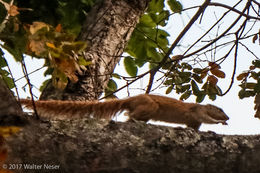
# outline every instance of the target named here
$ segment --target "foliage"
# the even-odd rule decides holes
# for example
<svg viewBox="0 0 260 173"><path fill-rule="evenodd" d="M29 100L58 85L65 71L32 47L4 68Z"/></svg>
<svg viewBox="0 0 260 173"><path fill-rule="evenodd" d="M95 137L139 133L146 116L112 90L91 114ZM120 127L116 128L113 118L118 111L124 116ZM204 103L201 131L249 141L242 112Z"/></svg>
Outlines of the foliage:
<svg viewBox="0 0 260 173"><path fill-rule="evenodd" d="M45 5L40 7L39 11L35 12L38 14L45 12L49 6L57 11L54 16L50 17L50 16L43 15L42 21L48 20L49 23L58 23L56 27L43 22L33 21L37 15L31 15L35 13L28 10L22 14L20 18L17 16L19 13L16 6L7 4L17 11L11 11L5 6L10 22L6 23L3 20L1 25L2 31L0 35L1 40L5 43L0 46L11 53L15 59L19 62L23 61L23 54L30 55L39 58L46 58L46 64L49 68L45 74L52 74L53 81L54 86L63 89L68 84L68 79L72 82L76 82L78 78L75 73L81 73L81 69L90 64L91 62L86 61L82 52L86 47L86 42L75 41L76 37L80 30L79 21L82 20L84 13L79 14L79 11L74 8L76 14L74 16L73 20L68 16L64 16L65 12L67 15L68 6L72 2L62 1L53 1L49 4L44 1ZM5 80L11 89L14 85L8 76L10 73L3 69L7 65L2 52L1 57L1 74ZM89 8L93 5L93 1L82 1L79 9ZM32 2L22 1L20 5L23 6L29 3L29 7L33 7L36 5ZM58 15L60 13L59 20L54 21L54 17ZM63 23L66 29L65 30L59 22ZM37 3L37 8L38 10L40 4ZM77 21L78 25L72 25ZM28 16L27 13L33 13ZM25 7L28 9L28 6ZM73 15L72 11L70 11Z"/></svg>
<svg viewBox="0 0 260 173"><path fill-rule="evenodd" d="M253 62L252 60L252 65L248 68L250 69L238 75L237 78L238 81L241 81L241 84L239 85L241 88L241 90L239 92L239 97L242 99L248 97L254 96L258 93L260 93L260 77L259 79L260 73L259 71L260 67L260 60L254 60ZM251 79L255 82L251 82L250 80Z"/></svg>
<svg viewBox="0 0 260 173"><path fill-rule="evenodd" d="M147 12L142 16L133 33L126 49L126 52L132 57L126 57L125 61L129 61L129 65L125 65L126 69L130 76L134 76L138 73L136 67L142 67L145 63L149 62L151 68L157 64L161 61L163 57L165 52L169 49L169 43L168 39L169 35L165 30L161 28L166 26L170 16L170 12L174 12L180 13L182 9L181 5L178 1L172 0L167 1L161 0L152 0L149 5ZM165 5L166 1L170 7L172 11L169 9L165 9Z"/></svg>

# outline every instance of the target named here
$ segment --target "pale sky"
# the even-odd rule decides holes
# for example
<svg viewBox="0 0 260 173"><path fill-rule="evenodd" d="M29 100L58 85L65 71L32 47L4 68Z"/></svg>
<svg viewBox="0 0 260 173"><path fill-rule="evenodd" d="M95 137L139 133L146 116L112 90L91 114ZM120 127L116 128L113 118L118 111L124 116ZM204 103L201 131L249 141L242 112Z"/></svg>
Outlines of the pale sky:
<svg viewBox="0 0 260 173"><path fill-rule="evenodd" d="M255 118L254 117L254 108L253 98L249 98L241 100L238 97L238 92L240 88L236 79L232 89L228 94L223 97L217 97L217 100L213 102L209 99L205 99L202 104L206 104L209 103L221 107L230 118L227 126L221 125L203 125L199 130L205 131L209 130L224 134L260 134L260 120ZM216 21L216 17L220 17L223 12L219 7L217 11L213 6L211 9L205 12L201 25L197 23L182 41L182 44L191 44L202 35L204 31L208 28ZM193 15L196 10L192 10L186 12L181 15L175 15L170 18L170 26L167 27L168 32L171 33L170 44L182 29L183 27ZM240 47L237 69L237 75L243 71L248 69L253 59L244 48ZM230 56L228 60L221 65L222 70L226 72L226 78L220 81L219 85L224 92L229 85L233 64L233 56ZM33 91L36 96L40 95L39 91L37 90L45 79L43 76L44 69L33 73L30 77L31 81L36 88ZM144 88L147 83L148 79L147 77L133 84L130 88L136 88L130 90L131 96L143 93L145 92L139 89ZM26 60L28 71L30 72L42 66L44 61L27 57ZM17 79L22 76L21 66L15 63L11 56L8 60L16 80ZM219 32L223 31L232 21L238 15L233 13L226 18L226 20L219 26ZM25 92L21 89L27 82L23 79L17 82L20 97L25 97L29 96L27 86L27 92ZM184 8L196 5L200 5L204 2L202 0L192 1L182 0ZM252 44L250 39L246 44L254 51L256 55L260 55L259 44ZM115 72L127 76L122 61L116 68ZM122 90L116 94L119 98L123 98L127 96L126 90ZM153 93L164 95L165 91L165 88L160 88ZM221 3L232 5L238 1L222 0ZM166 96L178 99L180 96L173 92ZM125 85L124 81L115 80L118 82L118 87ZM143 73L149 68L143 67L139 72L139 74ZM191 97L186 102L195 102L195 97ZM259 21L255 27L257 31L260 27ZM177 48L175 55L181 53ZM211 39L213 38L216 33L212 32ZM122 116L120 116L117 120L123 120ZM212 12L214 8L216 12Z"/></svg>

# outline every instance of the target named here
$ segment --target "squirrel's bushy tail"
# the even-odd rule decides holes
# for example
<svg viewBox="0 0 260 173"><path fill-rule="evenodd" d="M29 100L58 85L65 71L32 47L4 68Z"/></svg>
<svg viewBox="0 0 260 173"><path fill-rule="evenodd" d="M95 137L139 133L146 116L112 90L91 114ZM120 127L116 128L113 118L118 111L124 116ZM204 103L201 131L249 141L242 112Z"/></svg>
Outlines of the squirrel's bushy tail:
<svg viewBox="0 0 260 173"><path fill-rule="evenodd" d="M111 100L103 102L89 101L68 101L52 100L48 100L44 101L40 100L41 101L35 101L36 109L40 117L50 119L65 119L80 118L86 116L92 116L98 118L103 118L110 119L115 116L118 112L121 112L126 109L125 104L126 100ZM22 99L19 102L27 108L32 110L33 108L32 100Z"/></svg>

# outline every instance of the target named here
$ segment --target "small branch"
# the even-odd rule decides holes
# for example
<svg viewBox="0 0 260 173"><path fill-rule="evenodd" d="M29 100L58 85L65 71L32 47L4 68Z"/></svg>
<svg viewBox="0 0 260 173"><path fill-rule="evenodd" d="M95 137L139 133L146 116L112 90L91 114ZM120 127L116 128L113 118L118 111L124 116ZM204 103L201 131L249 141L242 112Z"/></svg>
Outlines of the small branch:
<svg viewBox="0 0 260 173"><path fill-rule="evenodd" d="M231 11L229 10L223 14L220 18L220 19L217 20L204 34L196 41L185 51L183 55L184 55L193 47L209 33L222 19ZM235 8L241 1L237 3L232 7Z"/></svg>
<svg viewBox="0 0 260 173"><path fill-rule="evenodd" d="M237 63L237 59L238 45L238 38L236 34L237 40L235 44L235 48L234 59L234 64L233 71L230 84L227 90L222 94L220 95L222 96L226 95L230 90L232 88L234 81L236 71Z"/></svg>
<svg viewBox="0 0 260 173"><path fill-rule="evenodd" d="M45 66L41 67L27 74L28 76L44 68L44 67ZM14 82L16 82L24 78L26 78L26 75L23 76L15 80Z"/></svg>
<svg viewBox="0 0 260 173"><path fill-rule="evenodd" d="M146 90L146 94L149 94L151 90L153 84L155 73L155 72L153 69L150 73L150 77L148 85Z"/></svg>
<svg viewBox="0 0 260 173"><path fill-rule="evenodd" d="M184 56L184 58L189 57L205 49L211 45L213 44L224 36L225 36L226 32L227 33L235 26L242 16L241 14L240 14L234 22L220 35L209 43L204 46L201 48L189 54ZM250 5L250 1L248 1L245 7L241 13L244 13L249 7Z"/></svg>
<svg viewBox="0 0 260 173"><path fill-rule="evenodd" d="M249 19L253 19L260 20L260 18L248 15L245 14L238 10L233 7L231 7L227 5L219 3L213 2L208 5L210 6L217 6L221 7L226 8L243 16Z"/></svg>
<svg viewBox="0 0 260 173"><path fill-rule="evenodd" d="M260 57L259 57L245 45L243 43L239 42L240 46L241 45L250 53L257 59L260 59Z"/></svg>
<svg viewBox="0 0 260 173"><path fill-rule="evenodd" d="M221 96L223 96L227 94L229 92L233 85L236 71L237 63L238 50L239 44L239 39L242 35L245 29L247 22L248 19L246 19L241 26L237 31L235 35L236 37L235 47L234 60L234 64L233 71L230 84L228 88ZM249 13L249 9L248 8L247 13ZM240 34L238 33L241 32Z"/></svg>
<svg viewBox="0 0 260 173"><path fill-rule="evenodd" d="M23 72L27 81L29 88L29 90L31 97L33 107L36 119L40 119L36 109L36 105L35 104L32 90L32 86L30 82L29 75L28 77L28 72L23 58L21 62L22 66Z"/></svg>

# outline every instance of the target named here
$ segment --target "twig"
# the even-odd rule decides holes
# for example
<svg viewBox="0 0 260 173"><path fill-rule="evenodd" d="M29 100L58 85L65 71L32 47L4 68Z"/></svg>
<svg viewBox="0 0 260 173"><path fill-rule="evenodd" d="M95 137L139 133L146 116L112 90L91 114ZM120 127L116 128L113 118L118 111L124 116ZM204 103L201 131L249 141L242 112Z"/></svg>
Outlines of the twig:
<svg viewBox="0 0 260 173"><path fill-rule="evenodd" d="M44 68L44 67L45 66L41 67L27 74L28 76ZM15 80L14 82L16 82L26 77L26 75L23 76Z"/></svg>
<svg viewBox="0 0 260 173"><path fill-rule="evenodd" d="M31 96L31 99L35 115L36 119L40 119L38 114L37 111L36 106L34 100L32 89L30 81L27 70L24 60L23 58L21 62L22 66L23 72L27 81L29 87L29 91Z"/></svg>
<svg viewBox="0 0 260 173"><path fill-rule="evenodd" d="M245 14L241 12L233 7L231 7L227 5L219 3L213 2L208 5L210 6L217 6L221 7L226 8L243 16L248 18L249 19L253 19L260 20L260 18L248 15Z"/></svg>
<svg viewBox="0 0 260 173"><path fill-rule="evenodd" d="M184 58L190 57L191 56L205 49L216 42L217 41L221 38L227 33L235 26L242 16L241 13L234 22L230 25L228 29L227 29L220 35L209 43L204 46L201 48L189 54L184 56ZM250 1L248 1L245 7L242 12L243 13L247 10L250 5Z"/></svg>
<svg viewBox="0 0 260 173"><path fill-rule="evenodd" d="M193 47L203 38L219 23L230 11L229 9L228 11L223 14L214 24L214 25L211 26L199 39L195 42L185 51L183 55L184 55ZM241 1L237 3L232 7L235 8ZM198 51L197 52L193 54L190 54L187 56L184 57L188 57L197 53ZM209 46L214 43L214 42L208 45ZM202 50L204 49L200 49L200 51ZM205 46L204 50L206 48Z"/></svg>
<svg viewBox="0 0 260 173"><path fill-rule="evenodd" d="M229 92L233 85L236 71L237 63L237 58L239 43L239 39L242 35L245 29L247 22L248 19L246 19L241 26L237 31L235 35L236 37L235 47L234 60L234 64L233 71L230 84L227 90L222 94L220 95L222 96L226 95ZM249 13L249 9L248 8L247 13ZM241 32L239 35L240 30Z"/></svg>

